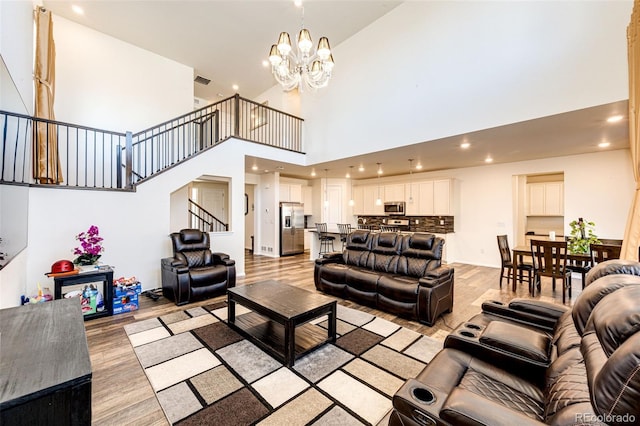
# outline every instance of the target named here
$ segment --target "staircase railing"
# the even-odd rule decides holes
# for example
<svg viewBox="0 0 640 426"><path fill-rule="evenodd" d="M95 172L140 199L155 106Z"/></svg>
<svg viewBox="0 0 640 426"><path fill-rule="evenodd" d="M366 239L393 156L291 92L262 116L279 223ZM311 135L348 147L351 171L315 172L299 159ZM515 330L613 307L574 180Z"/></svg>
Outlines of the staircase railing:
<svg viewBox="0 0 640 426"><path fill-rule="evenodd" d="M302 119L241 97L236 95L134 134L130 132L121 133L8 112L0 110L0 126L2 145L0 155L0 183L38 184L42 182L33 177L34 155L40 153L40 163L44 161L47 173L62 176L61 183L54 186L115 189L129 189L158 173L176 165L232 137L302 153ZM33 143L37 123L43 123L47 131L36 136L41 139L39 144Z"/></svg>
<svg viewBox="0 0 640 426"><path fill-rule="evenodd" d="M189 211L191 219L191 226L204 232L221 232L228 231L228 223L225 223L217 218L208 211L196 203L191 199L189 199Z"/></svg>

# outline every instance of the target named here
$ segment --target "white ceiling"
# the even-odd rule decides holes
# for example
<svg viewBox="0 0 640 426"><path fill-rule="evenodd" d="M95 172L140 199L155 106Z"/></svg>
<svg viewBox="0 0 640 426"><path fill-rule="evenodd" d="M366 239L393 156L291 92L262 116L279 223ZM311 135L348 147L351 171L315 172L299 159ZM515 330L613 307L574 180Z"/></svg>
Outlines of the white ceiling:
<svg viewBox="0 0 640 426"><path fill-rule="evenodd" d="M205 0L195 1L146 0L128 1L106 0L45 0L43 5L58 15L194 68L194 73L212 80L208 87L194 83L195 96L211 101L234 94L232 85L237 84L240 95L252 99L275 84L270 71L261 64L267 58L270 45L275 43L280 31L287 31L294 37L301 25L301 9L295 7L292 1ZM343 177L352 165L355 179L376 177L376 163L382 163L383 177L408 173L410 157L423 165L423 171L440 170L484 165L486 153L491 153L494 164L600 151L597 144L604 140L610 142L610 149L623 149L628 147L627 101L619 102L442 139L335 161L303 167L248 157L246 161L247 172L255 163L261 172L279 170L283 176L309 178L312 168L321 176L338 177ZM397 1L341 1L309 0L304 3L304 21L314 40L327 35L333 48L401 3ZM625 119L615 124L606 123L606 117L621 113ZM85 15L78 15L71 11L72 4L82 7ZM461 151L459 144L466 139L472 147ZM360 164L365 166L365 173L356 172ZM340 67L340 57L335 57L336 67Z"/></svg>

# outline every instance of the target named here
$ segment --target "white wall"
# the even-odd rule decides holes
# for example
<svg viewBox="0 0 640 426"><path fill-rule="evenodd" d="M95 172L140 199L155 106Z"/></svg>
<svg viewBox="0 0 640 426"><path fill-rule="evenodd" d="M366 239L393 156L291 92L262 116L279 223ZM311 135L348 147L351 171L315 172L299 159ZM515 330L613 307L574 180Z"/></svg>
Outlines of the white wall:
<svg viewBox="0 0 640 426"><path fill-rule="evenodd" d="M304 92L301 97L301 116L305 118L304 148L311 164L469 132L608 103L628 98L626 32L633 1L544 1L493 2L479 1L417 2L405 2L338 46L334 46L334 75L328 87L317 92ZM277 88L263 94L273 106L284 102Z"/></svg>
<svg viewBox="0 0 640 426"><path fill-rule="evenodd" d="M33 2L25 1L1 1L0 6L0 55L5 63L21 99L22 109L11 109L7 111L23 113L25 107L29 114L33 114L33 81L32 77L33 71ZM4 81L0 93L4 97L5 90Z"/></svg>
<svg viewBox="0 0 640 426"><path fill-rule="evenodd" d="M596 223L596 234L603 238L622 238L634 188L632 168L628 149L606 152L461 169L414 175L414 179L445 176L456 179L456 187L458 202L458 214L455 218L455 233L447 240L449 261L497 267L501 264L496 241L497 234L507 234L511 242L515 241L514 234L516 227L513 215L513 175L564 171L564 206L565 236L569 231L568 223L581 216Z"/></svg>
<svg viewBox="0 0 640 426"><path fill-rule="evenodd" d="M193 69L189 67L83 26L54 14L54 34L57 50L56 72L57 76L55 110L56 118L61 121L102 129L123 132L128 130L134 133L153 126L193 110Z"/></svg>

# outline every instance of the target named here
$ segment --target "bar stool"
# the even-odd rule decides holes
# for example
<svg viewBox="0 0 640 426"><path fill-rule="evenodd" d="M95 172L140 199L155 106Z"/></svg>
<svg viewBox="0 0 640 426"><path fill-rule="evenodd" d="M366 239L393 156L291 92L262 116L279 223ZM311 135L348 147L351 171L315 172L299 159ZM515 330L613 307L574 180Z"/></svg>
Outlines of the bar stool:
<svg viewBox="0 0 640 426"><path fill-rule="evenodd" d="M333 243L336 237L328 234L327 227L327 223L315 223L318 236L320 243L320 249L318 254L319 258L323 253L329 253L329 243L331 246L331 253L334 249Z"/></svg>
<svg viewBox="0 0 640 426"><path fill-rule="evenodd" d="M340 239L342 243L342 250L345 247L348 235L351 233L352 229L351 224L337 224L339 231L340 235Z"/></svg>

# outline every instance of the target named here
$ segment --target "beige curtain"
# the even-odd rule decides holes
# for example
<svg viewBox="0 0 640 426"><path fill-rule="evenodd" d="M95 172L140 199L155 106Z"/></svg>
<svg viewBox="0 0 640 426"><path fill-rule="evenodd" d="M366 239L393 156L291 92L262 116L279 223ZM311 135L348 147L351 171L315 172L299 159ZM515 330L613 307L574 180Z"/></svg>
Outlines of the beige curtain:
<svg viewBox="0 0 640 426"><path fill-rule="evenodd" d="M35 64L34 76L35 84L35 117L40 118L55 120L53 107L54 103L55 63L55 46L53 38L53 26L51 12L39 6L35 12L36 33ZM34 177L38 183L47 184L56 184L62 182L60 162L57 145L56 125L39 122L35 122L34 129L33 157L34 161L33 171Z"/></svg>
<svg viewBox="0 0 640 426"><path fill-rule="evenodd" d="M630 23L627 29L629 73L629 126L630 148L633 169L636 186L635 193L627 222L621 255L621 259L638 260L639 255L640 233L640 120L638 108L640 100L640 44L638 38L640 31L640 0L635 0Z"/></svg>

